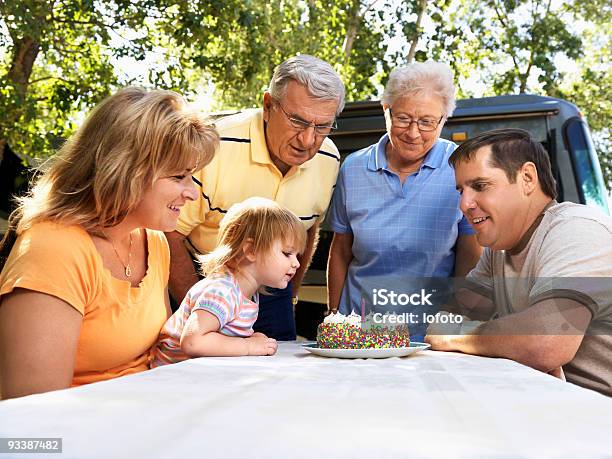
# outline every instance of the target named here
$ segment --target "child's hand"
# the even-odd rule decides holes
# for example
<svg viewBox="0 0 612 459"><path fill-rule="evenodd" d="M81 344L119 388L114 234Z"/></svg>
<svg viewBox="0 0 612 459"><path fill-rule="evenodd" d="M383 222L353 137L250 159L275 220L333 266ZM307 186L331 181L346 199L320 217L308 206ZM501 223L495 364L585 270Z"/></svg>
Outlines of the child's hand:
<svg viewBox="0 0 612 459"><path fill-rule="evenodd" d="M248 355L272 355L276 353L277 349L277 342L274 338L269 338L263 333L255 332L251 337L245 338L247 343L248 349Z"/></svg>

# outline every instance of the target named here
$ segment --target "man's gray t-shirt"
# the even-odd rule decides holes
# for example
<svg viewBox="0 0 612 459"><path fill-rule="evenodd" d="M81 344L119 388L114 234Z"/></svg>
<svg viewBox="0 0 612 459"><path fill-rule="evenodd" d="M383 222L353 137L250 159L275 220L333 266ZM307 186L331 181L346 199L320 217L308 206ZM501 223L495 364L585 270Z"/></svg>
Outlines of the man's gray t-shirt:
<svg viewBox="0 0 612 459"><path fill-rule="evenodd" d="M582 342L573 360L563 367L567 380L574 383L612 396L612 218L593 208L568 202L554 203L546 209L540 222L521 251L512 255L506 251L497 251L486 248L480 260L468 277L491 292L497 315L504 316L521 311L543 300L554 298L569 298L585 306L591 311L592 317Z"/></svg>

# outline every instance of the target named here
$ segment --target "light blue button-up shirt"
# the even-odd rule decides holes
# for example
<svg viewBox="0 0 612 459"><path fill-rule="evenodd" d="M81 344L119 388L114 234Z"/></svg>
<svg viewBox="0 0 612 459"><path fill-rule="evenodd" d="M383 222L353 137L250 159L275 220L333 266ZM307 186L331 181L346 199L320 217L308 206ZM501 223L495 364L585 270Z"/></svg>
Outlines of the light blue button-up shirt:
<svg viewBox="0 0 612 459"><path fill-rule="evenodd" d="M339 307L341 312L346 314L353 310L360 314L363 296L370 296L372 279L448 277L453 275L455 260L455 245L459 234L474 234L473 229L463 216L459 208L460 195L456 189L454 171L448 164L448 158L457 145L444 139L439 139L426 156L419 170L406 178L402 185L398 175L388 168L385 150L389 138L386 133L378 143L349 155L342 165L330 209L331 227L335 233L353 233L352 251L354 258L350 263Z"/></svg>

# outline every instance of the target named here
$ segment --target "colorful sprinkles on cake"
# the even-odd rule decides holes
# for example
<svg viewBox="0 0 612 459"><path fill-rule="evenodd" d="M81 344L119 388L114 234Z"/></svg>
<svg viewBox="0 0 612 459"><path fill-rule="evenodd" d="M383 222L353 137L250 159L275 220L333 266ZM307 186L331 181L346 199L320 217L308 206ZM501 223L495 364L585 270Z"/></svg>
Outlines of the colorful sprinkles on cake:
<svg viewBox="0 0 612 459"><path fill-rule="evenodd" d="M317 344L319 348L342 349L387 348L391 348L408 347L410 343L408 328L404 325L391 326L373 325L369 326L367 330L363 329L361 325L361 317L357 315L345 316L341 314L333 314L335 315L326 317L326 322L319 325L317 335Z"/></svg>

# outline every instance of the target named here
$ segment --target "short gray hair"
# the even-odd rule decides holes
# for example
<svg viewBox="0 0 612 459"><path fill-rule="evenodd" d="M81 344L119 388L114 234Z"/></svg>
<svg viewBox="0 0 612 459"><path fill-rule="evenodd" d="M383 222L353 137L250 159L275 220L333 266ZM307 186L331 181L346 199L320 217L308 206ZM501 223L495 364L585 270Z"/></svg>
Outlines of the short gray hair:
<svg viewBox="0 0 612 459"><path fill-rule="evenodd" d="M338 100L338 106L336 116L340 114L344 107L345 89L343 82L328 62L309 55L303 54L291 58L285 61L276 67L269 86L268 91L273 98L280 101L286 94L286 88L289 82L293 80L306 87L308 91L314 98L326 100Z"/></svg>
<svg viewBox="0 0 612 459"><path fill-rule="evenodd" d="M439 97L442 102L446 116L451 116L456 106L455 99L455 87L453 81L453 76L450 67L442 63L432 61L428 61L423 63L413 63L403 67L395 68L390 75L381 102L390 106L400 97L415 93L419 93L431 96Z"/></svg>

